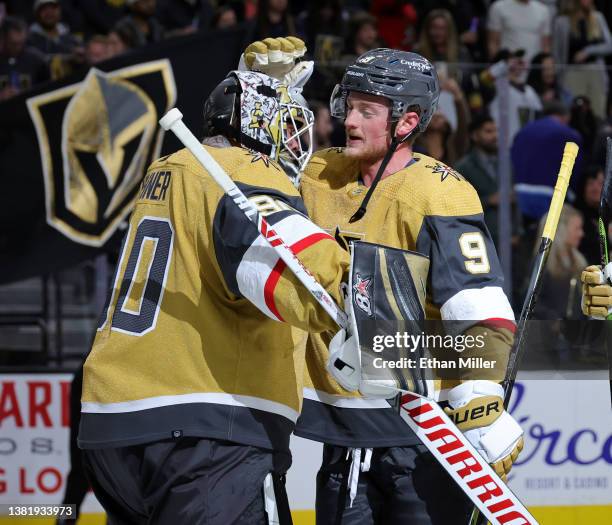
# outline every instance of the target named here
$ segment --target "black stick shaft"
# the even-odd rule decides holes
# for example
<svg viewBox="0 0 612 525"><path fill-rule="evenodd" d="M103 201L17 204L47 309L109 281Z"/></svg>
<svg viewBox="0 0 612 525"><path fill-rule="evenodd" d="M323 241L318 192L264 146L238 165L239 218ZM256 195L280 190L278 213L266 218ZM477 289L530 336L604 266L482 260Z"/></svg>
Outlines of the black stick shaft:
<svg viewBox="0 0 612 525"><path fill-rule="evenodd" d="M541 287L543 274L550 249L555 236L556 230L576 156L578 152L578 146L574 143L566 143L557 180L538 251L532 267L529 285L517 326L514 343L511 351L504 381L504 406L507 410L511 396L521 358L524 352L527 332L527 321L535 306ZM487 525L487 519L474 507L469 521L469 525Z"/></svg>

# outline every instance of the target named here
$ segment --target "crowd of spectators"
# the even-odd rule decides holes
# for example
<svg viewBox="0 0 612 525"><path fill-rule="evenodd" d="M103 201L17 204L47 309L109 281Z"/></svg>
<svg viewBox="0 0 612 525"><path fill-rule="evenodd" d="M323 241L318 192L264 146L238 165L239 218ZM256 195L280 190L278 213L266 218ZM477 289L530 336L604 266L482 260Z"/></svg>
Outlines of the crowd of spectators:
<svg viewBox="0 0 612 525"><path fill-rule="evenodd" d="M345 65L363 52L381 46L417 51L436 64L442 88L439 107L427 131L418 138L414 148L458 168L478 190L492 235L497 243L498 173L498 150L511 151L515 192L512 196L512 245L533 243L552 190L564 141L575 140L581 149L569 198L576 208L565 212L583 218L570 224L584 235L575 234L572 241L589 263L597 262L595 218L605 159L605 138L612 134L612 108L608 89L612 47L612 2L600 0L241 0L0 0L0 101L37 85L82 70L102 61L160 41L195 32L222 31L246 26L249 40L296 34L306 41L310 55L316 62L315 76L305 91L316 114L316 148L342 145L344 137L341 125L330 118L327 102L333 85L337 82ZM498 143L500 124L507 123L506 144ZM506 91L500 91L500 78L507 78Z"/></svg>

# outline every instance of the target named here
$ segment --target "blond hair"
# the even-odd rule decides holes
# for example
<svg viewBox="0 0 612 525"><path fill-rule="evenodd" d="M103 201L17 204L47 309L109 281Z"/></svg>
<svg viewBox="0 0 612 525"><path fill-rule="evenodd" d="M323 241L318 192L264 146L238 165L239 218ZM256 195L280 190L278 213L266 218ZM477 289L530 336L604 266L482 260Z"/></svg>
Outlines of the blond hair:
<svg viewBox="0 0 612 525"><path fill-rule="evenodd" d="M580 251L573 247L567 244L567 233L568 225L571 219L576 217L583 218L581 212L568 204L564 204L561 213L554 241L551 246L546 267L546 271L554 278L572 277L580 273L587 265L587 261ZM538 251L541 237L548 214L545 214L540 221L538 231L538 239L535 248L534 253Z"/></svg>
<svg viewBox="0 0 612 525"><path fill-rule="evenodd" d="M417 46L419 53L430 61L434 61L440 59L434 55L434 50L429 39L429 29L434 19L438 18L442 18L447 22L448 38L445 61L453 63L458 61L459 55L459 49L457 31L455 23L450 12L445 9L433 9L425 18Z"/></svg>
<svg viewBox="0 0 612 525"><path fill-rule="evenodd" d="M587 38L590 40L598 40L603 37L601 28L596 17L596 11L593 7L585 16L582 11L580 4L580 0L567 0L561 7L560 12L568 16L570 24L571 33L577 36L579 33L578 24L580 20L584 18L586 22L586 26Z"/></svg>

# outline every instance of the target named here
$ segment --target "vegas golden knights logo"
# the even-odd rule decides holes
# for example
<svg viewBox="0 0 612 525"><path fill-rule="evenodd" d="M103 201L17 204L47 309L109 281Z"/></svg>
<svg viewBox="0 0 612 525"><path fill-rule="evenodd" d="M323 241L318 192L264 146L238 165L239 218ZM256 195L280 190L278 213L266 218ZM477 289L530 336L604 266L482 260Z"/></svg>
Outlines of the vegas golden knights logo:
<svg viewBox="0 0 612 525"><path fill-rule="evenodd" d="M148 165L160 155L163 131L157 124L158 119L175 104L176 90L171 65L166 59L133 66L107 73L92 68L83 81L28 99L27 104L38 138L45 186L46 216L48 224L75 242L97 247L104 244L130 212L137 188Z"/></svg>

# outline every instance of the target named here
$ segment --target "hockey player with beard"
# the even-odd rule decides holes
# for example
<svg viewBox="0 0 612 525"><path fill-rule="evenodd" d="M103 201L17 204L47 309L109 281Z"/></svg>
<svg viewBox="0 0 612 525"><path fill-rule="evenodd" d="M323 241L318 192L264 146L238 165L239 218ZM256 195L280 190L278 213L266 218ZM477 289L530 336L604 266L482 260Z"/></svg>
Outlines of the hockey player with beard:
<svg viewBox="0 0 612 525"><path fill-rule="evenodd" d="M85 363L79 441L95 493L113 524L143 523L168 524L291 523L283 479L291 461L288 443L301 406L306 332L338 331L334 322L290 272L244 214L203 169L190 152L184 148L151 164L144 178L124 241L108 303L104 309L91 353ZM296 253L299 259L338 302L340 285L348 265L348 256L333 238L308 220L299 193L276 161L297 163L297 173L310 156L304 136L312 133L312 113L295 102L282 84L266 75L250 72L233 72L212 93L204 106L205 147Z"/></svg>
<svg viewBox="0 0 612 525"><path fill-rule="evenodd" d="M418 133L424 131L436 109L439 93L438 78L432 65L418 54L378 48L361 55L346 70L330 101L332 115L343 119L347 138L346 148L317 151L305 169L300 189L311 218L347 248L350 240L363 240L422 253L429 258L426 306L428 319L468 320L465 335L486 335L487 346L480 354L499 363L487 376L483 370L462 370L460 384L448 385L439 394L451 416L494 402L499 410L492 418L464 419L458 426L501 476L505 476L522 447L522 429L503 408L501 380L513 340L514 314L502 289L503 277L493 243L484 222L482 209L476 192L459 173L435 159L413 152L412 145ZM367 395L370 388L351 372L351 366L336 366L349 352L336 337L332 343L325 335L313 334L309 339L306 357L308 374L304 405L295 434L324 443L323 460L317 477L316 524L458 524L466 521L471 506L451 479L414 436L388 401L347 394L346 390L359 390ZM241 61L244 67L273 74L291 83L297 78L300 87L304 82L305 63L291 64L292 43L280 38L250 44ZM326 364L332 375L320 373Z"/></svg>

